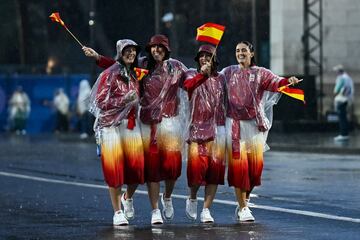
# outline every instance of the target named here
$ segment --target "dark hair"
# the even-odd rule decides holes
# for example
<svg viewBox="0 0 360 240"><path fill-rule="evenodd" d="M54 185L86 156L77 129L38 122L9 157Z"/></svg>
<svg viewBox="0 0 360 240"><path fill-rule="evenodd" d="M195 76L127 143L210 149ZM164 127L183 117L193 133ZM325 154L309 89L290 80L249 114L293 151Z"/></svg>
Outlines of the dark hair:
<svg viewBox="0 0 360 240"><path fill-rule="evenodd" d="M217 72L218 62L215 60L216 56L213 56L212 59L211 70L211 74L213 74ZM197 64L197 71L200 72L200 70L201 66L200 68L199 57L197 61L196 60ZM199 54L200 55L202 52L199 53ZM205 52L203 53L208 53L206 52ZM210 52L209 54L211 55Z"/></svg>
<svg viewBox="0 0 360 240"><path fill-rule="evenodd" d="M154 69L156 64L156 60L153 57L151 53L151 49L148 53L147 61L147 65L146 69L148 69L151 73ZM170 58L170 53L165 46L159 45L164 48L165 51L165 55L163 61L164 61Z"/></svg>
<svg viewBox="0 0 360 240"><path fill-rule="evenodd" d="M255 51L253 45L248 41L241 41L237 43L236 46L239 44L243 44L247 45L250 51L250 52L254 53ZM251 66L257 65L256 64L256 62L255 57L254 55L251 59L250 67Z"/></svg>

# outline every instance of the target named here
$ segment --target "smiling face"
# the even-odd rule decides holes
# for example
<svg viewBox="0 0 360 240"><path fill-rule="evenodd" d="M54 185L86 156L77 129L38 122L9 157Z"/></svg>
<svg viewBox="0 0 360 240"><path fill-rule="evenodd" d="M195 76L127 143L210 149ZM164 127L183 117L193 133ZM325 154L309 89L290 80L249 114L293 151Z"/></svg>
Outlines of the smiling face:
<svg viewBox="0 0 360 240"><path fill-rule="evenodd" d="M125 47L122 54L122 59L125 64L126 65L130 65L135 62L136 56L136 48L133 46L127 46L129 47Z"/></svg>
<svg viewBox="0 0 360 240"><path fill-rule="evenodd" d="M200 51L199 57L199 61L200 67L206 64L206 63L210 63L211 58L211 54L207 52L203 52L205 51L201 52Z"/></svg>
<svg viewBox="0 0 360 240"><path fill-rule="evenodd" d="M236 53L235 51L236 57L236 58L238 62L243 68L247 68L250 67L251 64L251 60L254 55L254 52L251 52L249 46L243 43L239 43L236 47Z"/></svg>
<svg viewBox="0 0 360 240"><path fill-rule="evenodd" d="M152 47L151 45L150 51L152 56L156 62L160 62L164 60L166 54L166 50L164 46L160 45L153 45Z"/></svg>

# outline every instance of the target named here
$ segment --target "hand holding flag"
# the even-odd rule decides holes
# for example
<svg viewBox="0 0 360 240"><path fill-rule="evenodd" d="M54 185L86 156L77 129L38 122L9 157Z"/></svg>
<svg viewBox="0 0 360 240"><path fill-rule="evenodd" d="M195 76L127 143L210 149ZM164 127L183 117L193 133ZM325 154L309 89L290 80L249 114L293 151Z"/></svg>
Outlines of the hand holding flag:
<svg viewBox="0 0 360 240"><path fill-rule="evenodd" d="M79 44L82 48L84 46L72 33L65 24L63 20L60 17L59 13L57 12L53 13L48 17L54 22L57 22L61 24L69 33Z"/></svg>
<svg viewBox="0 0 360 240"><path fill-rule="evenodd" d="M294 84L295 83L290 83L286 85L278 88L278 92L280 92L293 98L297 99L301 101L303 101L304 105L306 103L304 97L304 91L302 89L290 88L289 87L289 86ZM297 81L297 83L302 81L304 79L301 79Z"/></svg>

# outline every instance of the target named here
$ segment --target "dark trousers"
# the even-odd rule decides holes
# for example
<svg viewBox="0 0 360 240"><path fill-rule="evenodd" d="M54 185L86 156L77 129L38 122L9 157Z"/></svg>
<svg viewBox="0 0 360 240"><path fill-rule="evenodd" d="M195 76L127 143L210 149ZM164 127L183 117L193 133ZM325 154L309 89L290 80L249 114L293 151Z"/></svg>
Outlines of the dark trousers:
<svg viewBox="0 0 360 240"><path fill-rule="evenodd" d="M80 128L80 132L83 133L87 133L88 135L92 135L93 133L93 119L92 115L88 112L86 112L81 115L79 120Z"/></svg>
<svg viewBox="0 0 360 240"><path fill-rule="evenodd" d="M56 123L55 130L61 132L68 132L69 128L69 123L68 116L65 114L60 113L62 112L57 111L56 116Z"/></svg>
<svg viewBox="0 0 360 240"><path fill-rule="evenodd" d="M337 111L339 119L339 124L340 134L343 136L348 136L349 130L349 125L347 117L347 102L343 102L345 103L339 103L337 106Z"/></svg>

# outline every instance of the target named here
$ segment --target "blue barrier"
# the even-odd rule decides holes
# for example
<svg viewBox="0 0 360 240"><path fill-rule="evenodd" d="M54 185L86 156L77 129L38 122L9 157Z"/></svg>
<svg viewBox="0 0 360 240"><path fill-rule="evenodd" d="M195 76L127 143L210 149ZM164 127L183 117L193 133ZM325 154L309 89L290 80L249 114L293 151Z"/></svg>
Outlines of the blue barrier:
<svg viewBox="0 0 360 240"><path fill-rule="evenodd" d="M51 132L54 130L55 122L55 112L53 108L44 105L45 102L52 102L56 89L63 88L70 100L70 108L73 113L75 113L76 100L78 92L79 82L83 79L90 79L90 74L54 75L22 75L0 75L0 131L6 131L8 127L8 102L12 94L15 90L17 86L22 86L23 90L27 93L31 101L31 112L27 124L27 132L32 134L44 132ZM76 129L76 114L72 114L70 126Z"/></svg>

